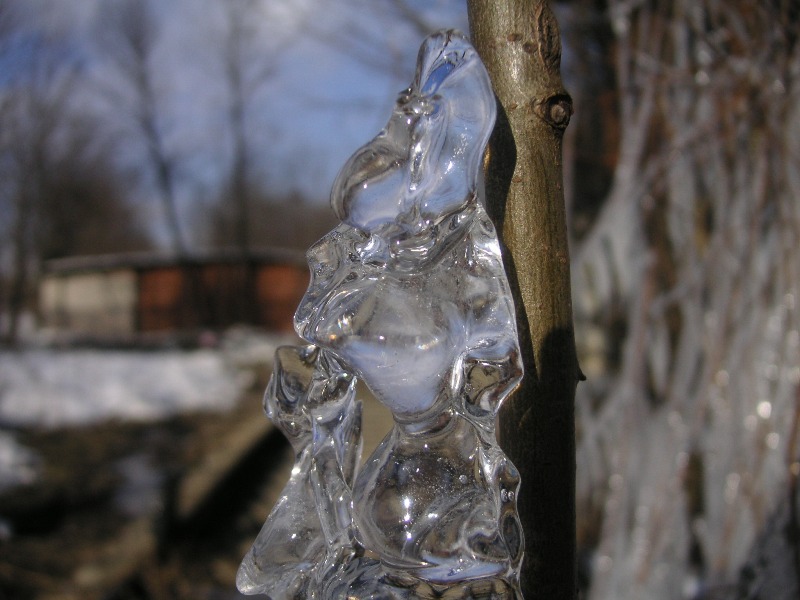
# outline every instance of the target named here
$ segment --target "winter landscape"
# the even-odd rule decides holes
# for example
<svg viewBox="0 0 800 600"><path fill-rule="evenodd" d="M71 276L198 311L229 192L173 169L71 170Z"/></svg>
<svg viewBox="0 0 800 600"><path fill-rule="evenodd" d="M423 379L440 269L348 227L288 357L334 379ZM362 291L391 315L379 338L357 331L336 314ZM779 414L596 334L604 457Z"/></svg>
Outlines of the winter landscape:
<svg viewBox="0 0 800 600"><path fill-rule="evenodd" d="M0 3L0 460L0 598L82 599L235 598L235 570L288 476L292 453L262 413L261 402L276 345L295 339L289 327L269 327L296 299L296 257L334 223L326 199L341 162L382 127L399 90L407 84L421 38L439 27L468 28L462 1L346 0L340 3L245 0L94 0L78 3L11 0ZM596 600L794 600L800 589L800 315L800 17L792 1L551 1L561 26L563 79L576 109L563 140L576 344L585 381L577 387L577 536L581 598ZM54 296L44 290L44 280L74 278ZM376 444L388 424L378 412L369 443ZM72 301L79 289L92 289L91 303Z"/></svg>

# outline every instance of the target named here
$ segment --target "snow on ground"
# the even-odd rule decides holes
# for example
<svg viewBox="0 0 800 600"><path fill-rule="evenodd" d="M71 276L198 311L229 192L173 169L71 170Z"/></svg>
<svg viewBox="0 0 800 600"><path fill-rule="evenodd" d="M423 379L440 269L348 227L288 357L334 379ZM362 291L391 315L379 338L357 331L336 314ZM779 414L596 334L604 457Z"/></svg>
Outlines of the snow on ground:
<svg viewBox="0 0 800 600"><path fill-rule="evenodd" d="M153 420L183 411L199 409L224 410L232 407L247 382L213 350L140 352L117 351L32 349L14 353L0 352L0 422L9 425L31 425L51 427L86 423L109 419Z"/></svg>
<svg viewBox="0 0 800 600"><path fill-rule="evenodd" d="M293 340L241 330L233 330L224 336L217 349L143 351L33 348L16 351L0 351L0 427L24 427L33 426L51 428L89 423L112 419L146 421L156 420L182 412L199 410L224 411L232 408L253 380L252 364L270 362L278 344ZM36 474L36 456L17 443L12 433L0 430L0 489L30 481Z"/></svg>

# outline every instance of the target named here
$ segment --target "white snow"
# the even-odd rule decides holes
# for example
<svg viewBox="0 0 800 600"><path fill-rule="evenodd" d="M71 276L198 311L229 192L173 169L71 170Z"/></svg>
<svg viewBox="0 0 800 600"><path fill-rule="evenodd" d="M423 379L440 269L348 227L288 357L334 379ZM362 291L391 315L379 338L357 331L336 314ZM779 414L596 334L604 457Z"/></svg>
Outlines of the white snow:
<svg viewBox="0 0 800 600"><path fill-rule="evenodd" d="M276 347L281 343L297 343L294 339L255 333L244 329L233 329L224 335L217 349L140 351L79 349L30 348L18 351L0 351L0 490L16 485L32 482L37 476L38 462L35 452L20 445L13 434L2 427L37 427L54 428L111 420L153 421L186 411L225 411L231 409L253 381L253 365L270 363Z"/></svg>
<svg viewBox="0 0 800 600"><path fill-rule="evenodd" d="M112 419L153 420L187 410L225 410L232 407L247 382L231 365L226 364L221 354L212 350L139 352L120 351L31 349L18 352L0 352L0 422L7 425L56 427Z"/></svg>

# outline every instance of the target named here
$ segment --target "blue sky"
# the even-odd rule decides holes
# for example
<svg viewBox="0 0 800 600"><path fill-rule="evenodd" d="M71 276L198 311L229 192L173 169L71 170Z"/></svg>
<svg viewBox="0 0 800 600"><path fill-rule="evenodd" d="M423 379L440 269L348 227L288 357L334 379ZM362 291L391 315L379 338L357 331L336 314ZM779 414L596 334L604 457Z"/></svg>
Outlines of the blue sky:
<svg viewBox="0 0 800 600"><path fill-rule="evenodd" d="M297 191L314 203L326 204L334 176L351 153L378 133L388 117L397 92L410 83L422 34L396 8L400 0L243 0L251 4L248 22L254 33L247 54L248 69L255 70L268 63L274 67L247 103L248 142L252 150L253 175L262 185L278 195ZM231 156L231 138L225 117L229 102L222 79L224 66L219 49L227 28L225 7L236 0L157 0L151 3L158 18L159 39L153 54L152 68L160 103L160 123L169 153L179 158L178 194L183 221L187 222L217 195ZM99 41L111 28L102 16L123 0L15 0L10 3L20 10L28 29L22 38L48 40L65 57L81 60L79 106L97 119L97 133L124 140L114 146L115 159L130 171L146 170L144 147L131 126L132 103L125 99L130 90ZM402 0L402 4L434 27L468 27L464 0ZM131 199L157 222L159 208L146 184L130 189ZM5 63L23 71L28 67L22 50Z"/></svg>
<svg viewBox="0 0 800 600"><path fill-rule="evenodd" d="M335 173L354 150L377 134L387 119L397 92L410 83L421 35L411 26L383 17L392 0L267 0L254 3L253 25L259 32L251 55L254 68L263 60L274 61L275 71L256 91L248 107L249 139L257 156L256 167L264 182L278 191L298 190L311 200L325 202ZM162 12L164 37L158 50L159 77L171 107L168 118L169 138L177 153L194 147L194 159L188 162L203 172L198 179L213 179L215 170L222 170L226 154L224 124L221 119L226 100L222 87L214 85L215 72L220 67L214 40L224 32L224 16L219 4L230 0L174 0L156 3ZM456 0L416 2L436 26L467 28L465 3ZM93 15L90 5L100 5L104 0L84 0L60 5L61 14L51 16L55 27L91 27ZM370 32L368 43L347 34L355 26ZM356 50L348 49L329 37L346 37ZM109 68L99 65L98 76L114 78Z"/></svg>
<svg viewBox="0 0 800 600"><path fill-rule="evenodd" d="M341 165L354 150L377 134L388 118L397 93L409 84L413 76L415 58L421 39L415 29L376 18L380 10L358 12L358 3L311 2L316 18L311 26L345 29L349 22L360 18L364 28L372 28L384 45L361 46L365 56L361 59L330 43L308 26L301 23L297 42L286 50L275 86L276 94L264 100L267 124L274 126L281 143L281 151L295 158L288 167L300 165L309 170L307 179L302 173L292 177L291 185L299 185L313 197L326 198L333 178ZM437 20L439 25L466 28L466 11L461 2L445 2ZM356 10L345 11L337 9L352 4ZM381 69L380 64L385 64L390 69ZM380 0L371 4L378 7Z"/></svg>

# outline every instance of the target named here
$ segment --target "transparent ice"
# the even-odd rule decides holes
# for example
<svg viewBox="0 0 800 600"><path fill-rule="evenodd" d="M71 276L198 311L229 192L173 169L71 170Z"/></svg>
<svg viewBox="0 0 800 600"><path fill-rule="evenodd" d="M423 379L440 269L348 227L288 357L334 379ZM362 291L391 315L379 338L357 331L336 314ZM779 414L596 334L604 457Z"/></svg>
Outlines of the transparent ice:
<svg viewBox="0 0 800 600"><path fill-rule="evenodd" d="M297 456L290 480L240 569L237 585L243 593L267 593L271 598L437 598L445 589L452 598L520 598L517 579L524 545L516 508L519 474L496 442L494 427L499 404L516 386L522 374L513 305L495 231L478 198L478 183L484 150L495 119L495 102L488 76L476 52L462 34L453 30L434 33L421 46L414 82L399 95L387 127L347 161L333 185L331 203L341 223L308 251L311 284L295 315L295 329L311 346L279 349L265 400L266 411L292 442ZM394 417L393 428L360 470L360 405L354 398L355 379L360 377Z"/></svg>

